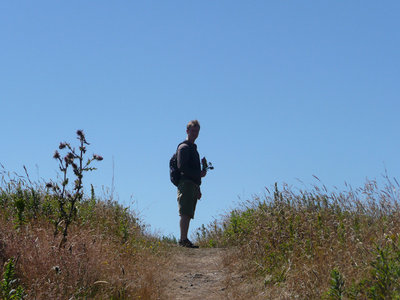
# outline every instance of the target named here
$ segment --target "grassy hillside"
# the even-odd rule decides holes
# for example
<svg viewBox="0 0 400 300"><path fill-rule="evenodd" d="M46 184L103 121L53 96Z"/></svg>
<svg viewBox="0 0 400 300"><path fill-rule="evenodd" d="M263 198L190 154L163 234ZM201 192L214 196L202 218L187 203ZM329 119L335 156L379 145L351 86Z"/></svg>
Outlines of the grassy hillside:
<svg viewBox="0 0 400 300"><path fill-rule="evenodd" d="M221 221L217 221L199 229L197 233L198 242L205 247L234 247L238 250L227 259L227 267L242 273L244 278L242 286L238 285L237 292L238 298L260 295L267 298L302 299L400 299L400 231L399 186L395 180L391 182L387 177L387 184L380 188L375 181L368 181L364 187L354 190L328 192L325 187L315 187L308 191L293 191L286 185L280 191L276 184L272 191L267 190L265 195L245 203L239 208L234 210Z"/></svg>
<svg viewBox="0 0 400 300"><path fill-rule="evenodd" d="M160 292L160 281L158 269L165 263L165 247L158 239L145 235L139 221L132 212L115 202L98 199L93 195L77 203L65 243L60 232L55 235L55 225L59 217L59 201L43 187L32 187L22 179L5 182L0 190L0 273L3 274L0 295L5 299L18 299L24 294L27 299L68 299L73 296L77 298L152 299L157 298Z"/></svg>
<svg viewBox="0 0 400 300"><path fill-rule="evenodd" d="M317 186L305 191L292 189L285 185L280 190L276 184L261 197L256 197L231 212L221 220L200 228L197 232L197 242L203 247L229 247L225 261L228 276L224 290L230 298L249 299L400 299L400 187L396 180L386 176L386 183L382 188L374 181L368 181L363 188L328 191L325 186ZM78 148L64 142L60 144L53 157L59 165L61 175L58 180L40 184L30 182L29 175L11 177L9 173L0 170L0 297L4 299L76 299L80 298L113 299L161 299L165 293L168 256L173 252L168 244L173 238L161 240L145 234L144 228L133 212L114 201L97 198L93 189L89 195L83 193L83 178L85 173L96 169L91 165L102 160L100 155L85 158L87 142L82 130L77 130Z"/></svg>
<svg viewBox="0 0 400 300"><path fill-rule="evenodd" d="M61 173L57 180L42 184L32 183L27 172L25 176L12 175L4 170L0 170L1 179L0 190L0 271L1 277L0 294L1 299L72 299L76 298L123 299L155 299L160 295L161 279L159 270L166 262L166 245L156 238L145 234L144 229L133 212L114 201L97 198L92 187L90 195L84 195L83 190L84 173L96 170L94 164L100 162L103 158L97 154L87 158L86 151L89 144L82 130L76 132L79 143L76 147L66 142L61 142L53 157L57 162Z"/></svg>

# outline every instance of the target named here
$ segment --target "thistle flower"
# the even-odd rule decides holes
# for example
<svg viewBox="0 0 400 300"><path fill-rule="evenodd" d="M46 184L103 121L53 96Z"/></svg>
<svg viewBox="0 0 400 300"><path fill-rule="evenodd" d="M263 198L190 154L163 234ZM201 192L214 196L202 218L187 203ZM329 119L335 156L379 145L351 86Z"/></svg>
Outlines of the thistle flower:
<svg viewBox="0 0 400 300"><path fill-rule="evenodd" d="M99 155L95 154L93 156L94 161L95 160L102 161L103 159L103 157Z"/></svg>
<svg viewBox="0 0 400 300"><path fill-rule="evenodd" d="M76 132L79 137L79 138L84 140L85 138L83 131L84 130L77 130L77 132Z"/></svg>
<svg viewBox="0 0 400 300"><path fill-rule="evenodd" d="M66 143L61 142L59 146L59 149L64 149L66 147Z"/></svg>
<svg viewBox="0 0 400 300"><path fill-rule="evenodd" d="M58 151L56 150L53 156L54 159L59 159L60 157L60 155Z"/></svg>
<svg viewBox="0 0 400 300"><path fill-rule="evenodd" d="M53 186L53 184L49 182L49 183L46 184L46 188L52 188Z"/></svg>

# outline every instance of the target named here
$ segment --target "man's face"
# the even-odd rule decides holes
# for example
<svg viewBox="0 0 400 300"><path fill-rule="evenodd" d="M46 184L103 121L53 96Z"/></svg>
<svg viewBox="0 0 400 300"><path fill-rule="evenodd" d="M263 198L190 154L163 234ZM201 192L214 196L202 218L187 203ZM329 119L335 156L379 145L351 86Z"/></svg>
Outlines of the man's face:
<svg viewBox="0 0 400 300"><path fill-rule="evenodd" d="M200 128L196 126L194 126L187 129L187 133L188 137L189 140L194 142L197 138L199 134Z"/></svg>

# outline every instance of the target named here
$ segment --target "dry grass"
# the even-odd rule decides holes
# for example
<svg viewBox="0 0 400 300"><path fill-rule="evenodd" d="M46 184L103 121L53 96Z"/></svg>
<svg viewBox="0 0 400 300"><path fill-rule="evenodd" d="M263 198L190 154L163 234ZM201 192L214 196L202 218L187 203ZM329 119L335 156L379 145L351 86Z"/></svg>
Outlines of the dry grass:
<svg viewBox="0 0 400 300"><path fill-rule="evenodd" d="M106 299L157 299L161 297L163 285L161 275L158 270L167 264L168 246L166 242L144 233L144 228L133 212L114 201L97 199L92 185L90 197L84 195L83 178L85 173L96 170L91 163L103 160L100 155L86 156L88 143L82 130L77 130L78 147L66 142L61 142L53 156L57 163L61 172L55 181L44 183L31 182L26 167L24 176L8 172L0 165L0 298L5 299Z"/></svg>
<svg viewBox="0 0 400 300"><path fill-rule="evenodd" d="M14 189L6 191L3 188L0 199L0 273L3 274L5 263L11 258L16 259L15 267L18 283L23 287L28 299L79 299L83 298L98 299L156 299L160 297L162 284L159 268L167 263L167 247L156 238L143 234L142 229L133 213L114 202L88 200L78 206L77 215L69 230L66 244L59 248L61 235L54 236L54 226L51 222L55 219L56 212L50 208L53 204L46 194L38 191L39 199L36 217L32 217L30 191L21 193ZM18 215L18 210L15 205L16 201L25 201L26 204L22 214Z"/></svg>
<svg viewBox="0 0 400 300"><path fill-rule="evenodd" d="M325 187L314 186L308 191L294 191L285 184L280 191L276 184L274 190L243 204L221 220L199 229L197 242L204 247L228 247L232 249L225 258L225 265L231 275L226 279L227 293L231 299L400 299L400 230L399 183L386 177L386 185L380 188L375 181L368 181L363 188L329 192ZM5 180L3 176L0 188L0 272L3 276L0 287L0 297L13 299L4 294L20 286L28 299L163 299L166 286L164 274L171 248L159 239L145 234L143 227L133 212L115 202L97 199L92 191L91 197L77 203L73 211L73 219L68 231L66 243L60 243L62 237L60 233L55 236L55 225L62 227L58 222L60 200L41 187L21 178ZM13 266L15 273L5 271L10 269L10 259L14 259Z"/></svg>
<svg viewBox="0 0 400 300"><path fill-rule="evenodd" d="M400 296L400 216L398 187L387 178L387 185L381 189L375 181L370 181L362 188L340 192L328 192L325 187L320 188L316 186L310 191L293 192L287 185L280 192L276 186L274 191L244 204L241 208L233 211L221 222L216 222L198 231L198 242L203 246L236 247L237 251L226 259L226 265L235 273L242 274L242 280L233 280L231 286L237 299L248 297L278 299L319 299L323 298L336 299L386 299ZM338 271L333 276L333 270Z"/></svg>

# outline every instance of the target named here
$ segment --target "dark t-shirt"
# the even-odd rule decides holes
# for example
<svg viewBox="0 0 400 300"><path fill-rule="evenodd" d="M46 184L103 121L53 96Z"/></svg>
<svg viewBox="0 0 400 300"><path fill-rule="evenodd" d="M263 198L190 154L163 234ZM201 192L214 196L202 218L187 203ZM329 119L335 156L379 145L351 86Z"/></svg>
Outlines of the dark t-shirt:
<svg viewBox="0 0 400 300"><path fill-rule="evenodd" d="M199 154L197 150L197 145L186 141L179 146L177 152L177 165L181 173L181 179L187 179L191 180L200 186L201 183L201 167Z"/></svg>

